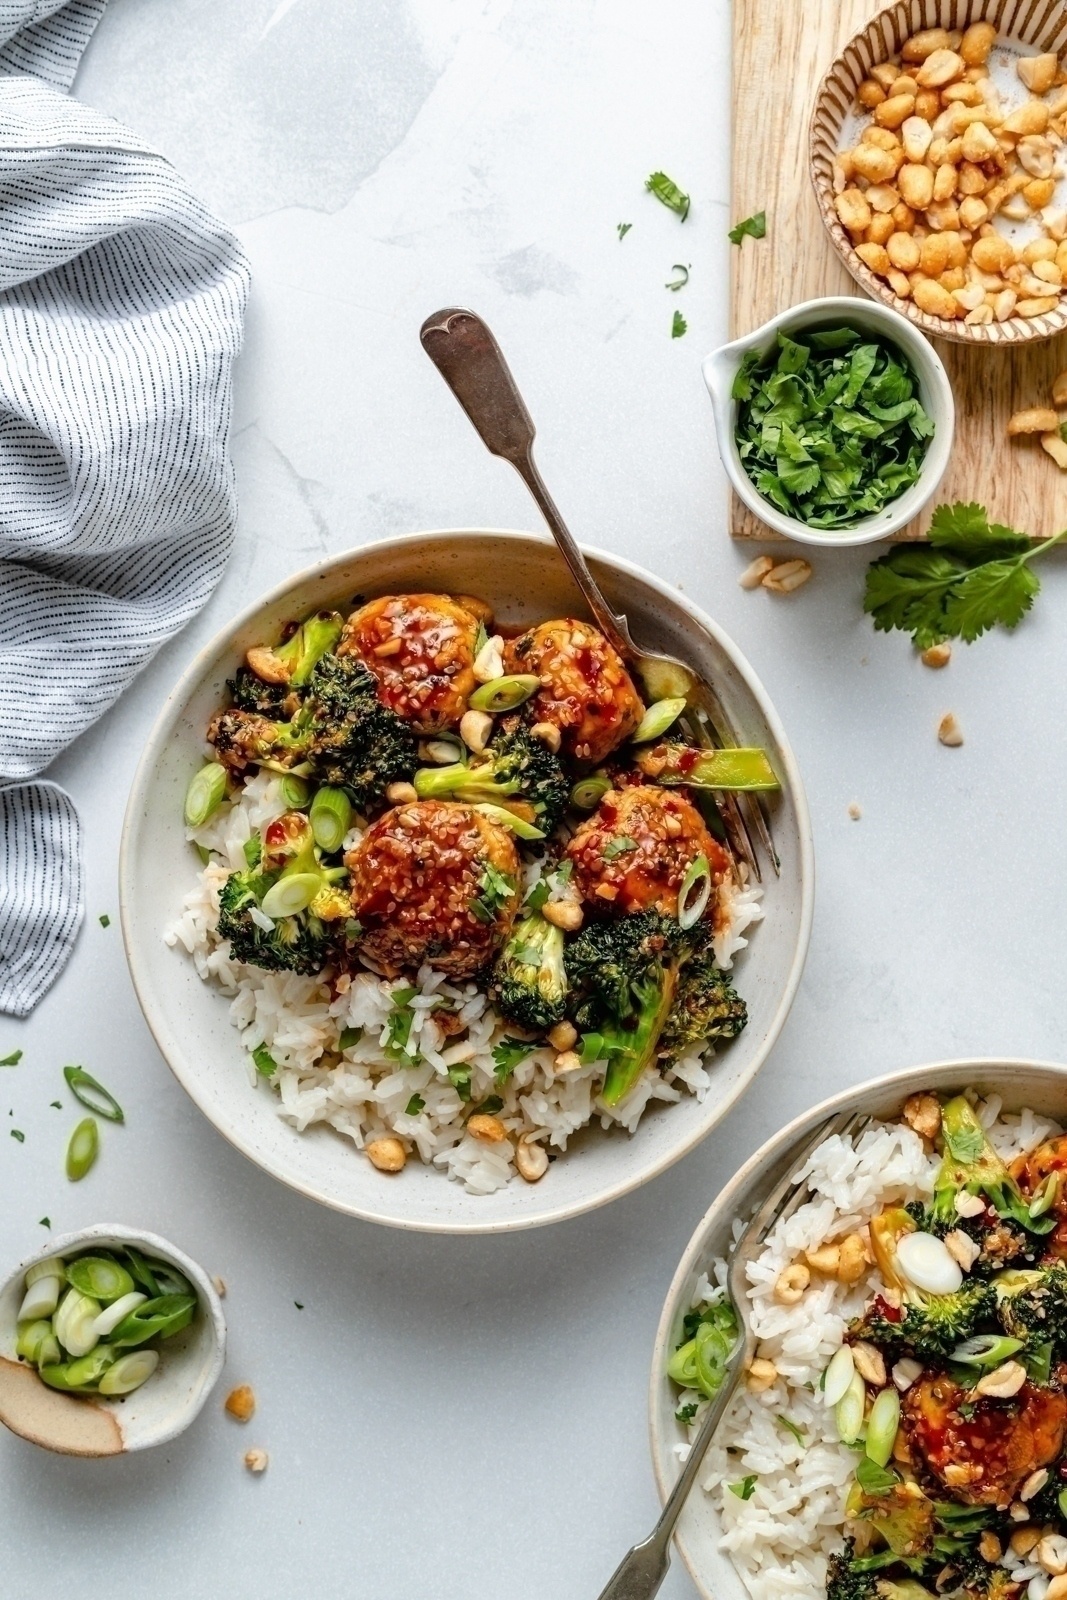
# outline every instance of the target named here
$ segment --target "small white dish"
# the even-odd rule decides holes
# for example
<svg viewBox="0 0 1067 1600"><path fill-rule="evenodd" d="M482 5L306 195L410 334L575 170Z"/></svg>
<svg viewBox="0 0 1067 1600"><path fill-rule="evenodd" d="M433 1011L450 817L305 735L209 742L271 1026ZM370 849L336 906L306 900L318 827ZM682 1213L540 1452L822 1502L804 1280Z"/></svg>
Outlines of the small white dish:
<svg viewBox="0 0 1067 1600"><path fill-rule="evenodd" d="M926 337L905 317L880 303L853 296L812 299L789 309L748 335L718 349L706 358L701 369L712 401L718 449L733 488L751 512L777 534L797 542L826 547L852 547L885 539L914 519L934 496L947 468L954 437L955 409L951 384L942 361ZM791 334L846 322L891 340L909 360L918 379L920 399L935 427L917 482L876 514L838 531L815 529L781 512L760 495L742 465L735 438L737 404L732 395L733 382L744 356L751 350L764 354L774 346L779 330Z"/></svg>
<svg viewBox="0 0 1067 1600"><path fill-rule="evenodd" d="M1061 1123L1067 1108L1067 1065L998 1058L946 1061L902 1070L844 1090L796 1118L759 1149L723 1188L697 1227L683 1255L668 1292L656 1335L649 1389L649 1430L654 1472L661 1501L665 1501L681 1470L676 1448L688 1442L686 1428L676 1420L677 1390L666 1375L667 1360L680 1342L682 1319L690 1308L698 1280L715 1259L727 1255L735 1217L748 1218L782 1176L818 1125L844 1109L888 1119L898 1117L905 1100L919 1091L959 1091L973 1087L981 1094L996 1093L1010 1112L1028 1107ZM675 1535L677 1547L700 1595L708 1600L750 1600L742 1579L720 1542L723 1531L713 1499L698 1486L690 1493Z"/></svg>
<svg viewBox="0 0 1067 1600"><path fill-rule="evenodd" d="M585 612L564 563L545 535L485 529L437 531L401 536L337 554L292 577L235 618L191 663L165 703L145 746L129 799L120 852L119 886L124 946L138 999L160 1051L189 1096L232 1144L273 1176L322 1204L385 1225L448 1233L504 1232L556 1222L606 1204L664 1171L706 1136L750 1085L780 1034L799 982L810 934L813 897L813 857L810 821L798 771L779 719L747 660L719 627L674 587L612 554L589 552L592 569L612 605L627 614L639 640L688 661L714 685L742 743L765 747L783 788L768 799L782 873L764 872L764 916L738 962L737 983L749 1009L749 1025L713 1061L707 1095L649 1109L633 1137L592 1126L579 1132L538 1185L514 1181L491 1195L473 1195L440 1171L411 1160L400 1175L381 1174L344 1136L322 1125L301 1133L279 1114L280 1099L266 1086L250 1086L247 1055L219 987L201 980L190 957L164 944L163 931L177 919L199 870L182 817L184 791L206 752L204 729L226 695L225 685L246 650L286 622L328 605L350 609L353 597L420 591L485 594L503 623L514 625Z"/></svg>
<svg viewBox="0 0 1067 1600"><path fill-rule="evenodd" d="M116 1224L101 1224L50 1240L9 1274L0 1289L0 1421L22 1438L58 1453L93 1458L116 1456L168 1442L184 1431L199 1413L222 1371L225 1357L226 1327L220 1300L208 1276L195 1262L163 1238ZM33 1368L16 1357L16 1316L23 1297L25 1272L34 1264L60 1255L67 1259L94 1249L128 1246L174 1266L193 1284L200 1302L196 1316L187 1329L162 1344L160 1366L143 1386L124 1398L69 1396L50 1389L38 1378Z"/></svg>

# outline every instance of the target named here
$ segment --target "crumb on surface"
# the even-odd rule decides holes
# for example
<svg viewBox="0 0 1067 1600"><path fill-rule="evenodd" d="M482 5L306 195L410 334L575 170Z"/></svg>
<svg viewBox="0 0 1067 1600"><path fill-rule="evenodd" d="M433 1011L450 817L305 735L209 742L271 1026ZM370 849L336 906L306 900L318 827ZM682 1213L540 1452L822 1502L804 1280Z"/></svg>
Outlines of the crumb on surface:
<svg viewBox="0 0 1067 1600"><path fill-rule="evenodd" d="M860 806L857 802L852 802L848 807L848 816L853 820L859 820L862 815L862 810Z"/></svg>

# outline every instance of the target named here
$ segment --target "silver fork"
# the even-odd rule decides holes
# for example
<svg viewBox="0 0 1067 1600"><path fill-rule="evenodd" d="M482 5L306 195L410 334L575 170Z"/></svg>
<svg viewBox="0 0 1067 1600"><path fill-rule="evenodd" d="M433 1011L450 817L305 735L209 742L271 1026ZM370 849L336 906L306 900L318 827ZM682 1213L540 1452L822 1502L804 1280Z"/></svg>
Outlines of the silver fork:
<svg viewBox="0 0 1067 1600"><path fill-rule="evenodd" d="M853 1138L869 1124L871 1117L845 1111L821 1125L797 1157L790 1162L785 1175L769 1194L729 1253L727 1291L742 1330L730 1356L721 1388L709 1403L680 1474L649 1537L630 1549L597 1600L650 1600L659 1590L669 1565L671 1540L684 1504L699 1475L707 1450L736 1388L738 1380L751 1362L756 1343L748 1317L747 1266L763 1245L773 1226L795 1212L807 1194L808 1183L794 1178L820 1143L834 1133Z"/></svg>
<svg viewBox="0 0 1067 1600"><path fill-rule="evenodd" d="M671 656L643 650L632 640L626 616L612 611L548 491L533 458L534 424L497 342L485 323L468 309L448 308L428 316L420 331L421 342L489 450L512 464L535 500L572 575L599 626L624 661L635 668L653 699L684 695L701 726L701 741L714 747L735 747L739 743L716 692L684 663ZM732 849L750 868L758 879L762 878L754 838L762 845L777 874L780 868L767 817L756 795L720 793L715 796Z"/></svg>

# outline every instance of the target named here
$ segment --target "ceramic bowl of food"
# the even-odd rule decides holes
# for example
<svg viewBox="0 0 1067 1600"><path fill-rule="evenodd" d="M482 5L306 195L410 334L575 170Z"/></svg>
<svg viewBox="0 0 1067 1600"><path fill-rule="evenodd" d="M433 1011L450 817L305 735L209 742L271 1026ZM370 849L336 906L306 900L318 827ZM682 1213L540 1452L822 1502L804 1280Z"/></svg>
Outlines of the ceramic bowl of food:
<svg viewBox="0 0 1067 1600"><path fill-rule="evenodd" d="M226 1326L217 1291L201 1267L166 1239L116 1224L101 1224L58 1237L23 1260L0 1286L0 1422L28 1441L58 1453L90 1458L117 1456L166 1443L181 1434L196 1418L221 1374L225 1358ZM75 1360L94 1363L94 1371L75 1370L71 1381L83 1385L81 1393L63 1392L44 1383L20 1345L20 1329L59 1322L68 1281L61 1276L60 1261L67 1270L105 1271L116 1278L94 1309L115 1326L98 1333L59 1331L76 1349L55 1349L51 1372L58 1366L69 1376ZM28 1295L27 1278L40 1289L54 1282L50 1298L19 1322ZM144 1307L159 1320L131 1329L128 1321ZM96 1387L111 1370L110 1394ZM190 1320L185 1302L192 1295L197 1301ZM153 1271L163 1272L163 1282L152 1278Z"/></svg>
<svg viewBox="0 0 1067 1600"><path fill-rule="evenodd" d="M979 1160L983 1125L1005 1165L1023 1161L1024 1208L1045 1178L1041 1157L1062 1126L1067 1097L1067 1066L992 1057L942 1062L901 1071L843 1091L795 1119L758 1150L721 1191L696 1229L674 1276L658 1327L649 1391L650 1439L658 1492L665 1499L678 1474L697 1394L685 1392L667 1376L667 1366L686 1339L685 1316L701 1306L732 1241L735 1218L749 1218L826 1122L842 1111L875 1119L852 1152L839 1140L811 1159L819 1197L811 1195L750 1269L759 1338L752 1372L731 1404L707 1455L707 1469L681 1515L676 1544L704 1600L763 1600L770 1592L822 1593L828 1557L844 1548L844 1504L856 1472L857 1449L840 1441L838 1417L819 1392L849 1319L873 1311L894 1319L902 1313L876 1301L886 1281L872 1258L869 1224L885 1210L916 1199L930 1206L943 1151L942 1113L961 1154ZM913 1435L907 1416L923 1416L908 1399L908 1388L926 1379L922 1362L896 1367L898 1352L880 1355L887 1385L902 1393L900 1424L912 1450L928 1449L946 1500L958 1499L977 1462L965 1431L937 1436L949 1449L938 1454L932 1435ZM997 1479L1010 1529L1030 1522L1027 1501L1049 1474L1021 1448L1012 1458L1011 1481ZM999 1240L1005 1197L995 1212L967 1197L957 1208L969 1170L953 1175L950 1214L977 1239ZM961 1234L967 1271L933 1238L953 1279L938 1285L939 1294L965 1285L979 1251ZM1015 1426L1015 1410L977 1395L976 1413L992 1405L998 1434ZM868 1399L884 1375L864 1363ZM1067 1141L1052 1145L1053 1164L1067 1162ZM1041 1257L1047 1233L1028 1242L1032 1257ZM1021 1391L1013 1390L1035 1405L1052 1391ZM1058 1413L1051 1449L1058 1454L1063 1418ZM981 1460L991 1484L995 1463ZM888 1458L892 1473L903 1457ZM1055 1200L1057 1226L1064 1209Z"/></svg>
<svg viewBox="0 0 1067 1600"><path fill-rule="evenodd" d="M237 618L192 663L162 709L132 787L121 848L120 889L126 955L144 1014L167 1063L206 1116L233 1145L281 1181L337 1210L390 1225L447 1232L494 1232L545 1224L600 1206L655 1176L702 1139L753 1080L773 1047L795 993L808 941L812 901L812 846L803 789L784 733L762 687L735 645L685 595L619 558L592 552L593 569L612 603L626 612L637 637L686 661L714 685L741 745L762 748L782 787L766 799L781 871L763 868L762 916L730 972L747 1009L747 1027L675 1088L653 1073L611 1114L595 1099L587 1065L575 1062L557 1037L551 1048L500 1029L474 981L456 977L458 959L468 972L471 930L436 942L432 976L381 977L358 966L335 983L231 968L213 935L219 885L246 863L250 831L286 807L273 772L232 794L194 840L210 858L205 868L188 838L182 810L187 786L209 752L204 730L227 701L227 685L248 649L282 637L286 624L335 608L346 615L359 605L359 629L391 626L386 596L402 596L400 623L406 626L413 597L450 608L482 595L510 652L523 629L551 618L582 618L579 600L555 548L544 537L509 531L465 530L413 534L344 553L287 581ZM354 936L379 970L388 969L408 917L367 910L378 883L367 865L370 843L404 830L403 859L412 860L409 834L431 814L405 791L360 837L349 887L362 895ZM474 908L481 926L511 902L494 888ZM521 1131L535 1114L542 1122L541 1149L530 1152ZM572 884L552 876L551 897L573 898L580 871ZM388 639L370 648L370 660L396 662ZM629 865L613 848L596 855L596 863ZM759 893L753 879L740 895L750 914ZM424 888L403 904L445 903ZM438 742L422 740L420 760L439 759ZM527 853L520 870L529 886L539 864ZM566 630L571 643L590 626L577 619ZM441 857L430 843L430 872Z"/></svg>
<svg viewBox="0 0 1067 1600"><path fill-rule="evenodd" d="M1067 328L1067 303L1061 286L1067 277L1067 185L1061 154L1067 108L1067 80L1061 66L1067 46L1067 18L1059 5L1020 5L1017 0L898 0L858 32L829 68L816 97L810 128L810 170L822 219L845 266L865 291L933 336L982 345L1014 345L1053 337Z"/></svg>
<svg viewBox="0 0 1067 1600"><path fill-rule="evenodd" d="M844 296L818 298L792 307L753 332L713 352L703 363L703 375L711 397L719 454L735 492L755 516L780 535L802 543L821 546L849 547L884 540L914 519L935 495L948 464L954 438L955 410L951 385L942 361L929 341L899 312L872 301ZM908 364L909 382L934 431L926 438L906 442L920 456L916 479L877 510L838 527L818 528L779 508L761 492L746 468L739 449L738 428L741 403L735 385L745 363L758 356L772 360L781 334L797 339L845 327L856 331L862 341L880 340L888 351ZM882 441L874 440L872 448L883 449Z"/></svg>

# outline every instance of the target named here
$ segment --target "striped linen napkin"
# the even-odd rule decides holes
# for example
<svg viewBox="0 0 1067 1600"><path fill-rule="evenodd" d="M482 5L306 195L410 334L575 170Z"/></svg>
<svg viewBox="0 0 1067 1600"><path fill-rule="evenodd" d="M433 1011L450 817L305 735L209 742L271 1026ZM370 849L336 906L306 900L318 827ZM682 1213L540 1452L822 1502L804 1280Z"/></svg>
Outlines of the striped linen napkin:
<svg viewBox="0 0 1067 1600"><path fill-rule="evenodd" d="M239 244L203 207L168 163L130 132L66 94L105 0L0 0L0 1012L26 1016L62 970L83 914L80 825L71 799L50 782L28 782L110 706L154 652L203 606L218 581L231 547L236 507L228 450L232 364L239 347L250 274Z"/></svg>

